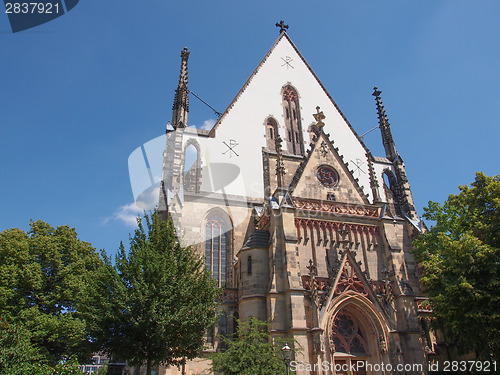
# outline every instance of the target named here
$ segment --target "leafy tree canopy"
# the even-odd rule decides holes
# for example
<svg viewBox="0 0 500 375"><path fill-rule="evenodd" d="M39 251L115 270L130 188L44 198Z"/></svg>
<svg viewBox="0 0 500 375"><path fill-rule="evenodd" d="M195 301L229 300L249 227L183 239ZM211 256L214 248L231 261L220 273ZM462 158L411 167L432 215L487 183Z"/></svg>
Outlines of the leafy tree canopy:
<svg viewBox="0 0 500 375"><path fill-rule="evenodd" d="M0 232L0 317L3 322L13 323L23 331L28 332L31 344L39 351L44 361L54 365L74 355L83 360L89 357L92 349L87 322L81 315L83 297L88 298L87 294L90 281L94 279L103 262L91 245L78 239L76 231L66 226L61 226L55 229L43 221L31 221L30 230L26 233L18 229L10 229Z"/></svg>
<svg viewBox="0 0 500 375"><path fill-rule="evenodd" d="M222 375L255 375L286 374L286 367L281 350L285 342L281 340L277 340L274 344L267 330L268 324L252 317L247 321L238 321L237 337L233 340L223 337L222 340L229 348L225 351L216 353L211 356L212 362L212 369Z"/></svg>
<svg viewBox="0 0 500 375"><path fill-rule="evenodd" d="M100 317L95 328L100 330L96 336L109 353L134 365L146 364L148 375L153 364L168 364L179 365L184 359L191 359L200 354L204 341L205 332L215 321L220 291L206 269L203 260L194 247L183 248L177 240L173 224L169 222L160 221L156 212L151 215L145 214L144 219L138 218L138 228L130 239L130 249L127 253L122 243L113 266L109 258L105 258L106 266L105 271L101 274L99 291L102 297L99 303L94 304L94 316Z"/></svg>
<svg viewBox="0 0 500 375"><path fill-rule="evenodd" d="M460 194L450 195L444 205L431 201L425 209L424 218L435 221L435 226L415 241L415 253L417 261L422 263L423 270L422 281L434 309L437 327L456 342L463 351L476 351L480 358L488 359L492 356L498 360L500 349L500 176L489 177L478 171L475 181L470 186L460 186Z"/></svg>
<svg viewBox="0 0 500 375"><path fill-rule="evenodd" d="M33 364L41 358L37 350L32 345L30 341L29 333L16 324L0 321L0 374L23 374L19 370L19 368Z"/></svg>

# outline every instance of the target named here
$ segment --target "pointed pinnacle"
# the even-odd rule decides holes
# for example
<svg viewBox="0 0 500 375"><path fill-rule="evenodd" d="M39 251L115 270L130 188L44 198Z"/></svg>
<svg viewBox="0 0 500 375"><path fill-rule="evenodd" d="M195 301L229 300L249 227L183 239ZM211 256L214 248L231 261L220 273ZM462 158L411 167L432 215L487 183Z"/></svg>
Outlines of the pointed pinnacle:
<svg viewBox="0 0 500 375"><path fill-rule="evenodd" d="M379 91L377 86L374 87L374 88L374 91L372 95L376 97L379 97L381 93L380 89Z"/></svg>

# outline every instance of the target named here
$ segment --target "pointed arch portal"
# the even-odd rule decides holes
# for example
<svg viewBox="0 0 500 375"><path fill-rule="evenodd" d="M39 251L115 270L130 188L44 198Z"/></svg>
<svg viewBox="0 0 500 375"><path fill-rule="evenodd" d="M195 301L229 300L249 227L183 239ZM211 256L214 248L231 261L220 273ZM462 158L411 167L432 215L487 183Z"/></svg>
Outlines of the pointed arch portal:
<svg viewBox="0 0 500 375"><path fill-rule="evenodd" d="M335 369L340 369L344 366L348 371L336 371L336 374L351 375L373 375L374 371L366 371L365 364L372 364L389 363L388 352L388 334L389 330L383 315L368 298L351 290L337 297L335 303L330 306L321 324L325 332L324 341L329 356L328 361L336 366ZM364 366L359 366L357 371L351 371L358 361L364 362Z"/></svg>

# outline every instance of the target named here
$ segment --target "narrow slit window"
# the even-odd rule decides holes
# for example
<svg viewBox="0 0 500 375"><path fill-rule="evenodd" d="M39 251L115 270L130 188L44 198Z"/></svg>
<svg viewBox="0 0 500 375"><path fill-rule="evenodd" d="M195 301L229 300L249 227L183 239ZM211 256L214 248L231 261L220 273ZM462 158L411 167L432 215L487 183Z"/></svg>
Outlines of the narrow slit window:
<svg viewBox="0 0 500 375"><path fill-rule="evenodd" d="M250 256L248 256L247 263L247 271L248 275L252 275L252 257Z"/></svg>

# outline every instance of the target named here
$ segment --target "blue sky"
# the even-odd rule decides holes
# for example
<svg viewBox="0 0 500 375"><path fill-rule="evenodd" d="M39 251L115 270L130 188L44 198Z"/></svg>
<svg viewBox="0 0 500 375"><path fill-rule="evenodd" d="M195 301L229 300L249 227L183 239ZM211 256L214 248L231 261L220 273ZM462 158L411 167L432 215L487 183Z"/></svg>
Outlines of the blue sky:
<svg viewBox="0 0 500 375"><path fill-rule="evenodd" d="M6 14L0 14L0 229L18 227L26 231L30 219L42 219L54 226L66 224L76 228L80 238L112 254L133 229L130 223L136 213L130 206L133 200L128 171L128 157L137 147L164 133L165 125L171 118L172 101L178 79L181 49L186 45L191 52L189 63L189 87L222 113L278 36L275 23L283 18L290 26L288 33L357 132L361 134L377 124L373 85L379 86L398 150L403 157L419 215L429 200L442 201L460 185L471 182L478 169L490 175L499 174L500 100L500 4L497 0L472 2L460 0L388 1L183 1L81 0L73 10L56 20L32 29L12 34ZM190 124L200 126L215 116L191 97ZM375 130L363 139L374 155L384 156L379 133Z"/></svg>

